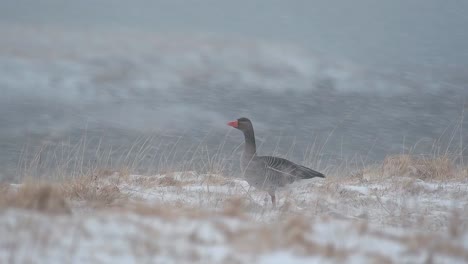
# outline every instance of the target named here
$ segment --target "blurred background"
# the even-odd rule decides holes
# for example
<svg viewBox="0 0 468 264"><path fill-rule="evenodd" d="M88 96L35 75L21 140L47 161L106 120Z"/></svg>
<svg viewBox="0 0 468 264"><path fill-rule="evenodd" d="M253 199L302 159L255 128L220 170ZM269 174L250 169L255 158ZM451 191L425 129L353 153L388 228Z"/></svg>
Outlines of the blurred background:
<svg viewBox="0 0 468 264"><path fill-rule="evenodd" d="M129 166L133 169L152 173L166 169L189 169L187 164L201 166L206 169L218 162L227 175L236 168L243 136L226 126L226 122L245 115L253 121L261 153L286 156L295 161L323 170L335 164L362 164L382 160L386 155L404 153L453 155L459 162L468 152L465 147L468 135L463 129L468 96L468 2L428 0L378 2L369 0L343 1L198 1L100 0L96 1L20 0L12 1L0 0L0 180L13 179L31 167L39 174L58 166L75 172L77 168Z"/></svg>

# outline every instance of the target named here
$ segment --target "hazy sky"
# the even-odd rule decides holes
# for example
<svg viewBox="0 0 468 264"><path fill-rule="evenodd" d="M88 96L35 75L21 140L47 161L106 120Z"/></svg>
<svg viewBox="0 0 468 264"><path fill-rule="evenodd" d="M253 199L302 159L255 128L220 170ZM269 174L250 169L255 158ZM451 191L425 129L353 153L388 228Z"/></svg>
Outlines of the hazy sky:
<svg viewBox="0 0 468 264"><path fill-rule="evenodd" d="M89 29L126 28L157 32L184 33L207 33L240 37L245 36L297 44L313 51L329 56L341 57L359 62L420 65L441 67L450 66L468 66L468 1L460 0L443 1L437 0L403 0L381 1L366 0L348 1L278 1L197 1L193 0L179 1L162 1L140 0L133 1L115 0L89 0L73 1L51 0L0 0L0 23L4 25L12 24L45 25L77 28L81 30Z"/></svg>

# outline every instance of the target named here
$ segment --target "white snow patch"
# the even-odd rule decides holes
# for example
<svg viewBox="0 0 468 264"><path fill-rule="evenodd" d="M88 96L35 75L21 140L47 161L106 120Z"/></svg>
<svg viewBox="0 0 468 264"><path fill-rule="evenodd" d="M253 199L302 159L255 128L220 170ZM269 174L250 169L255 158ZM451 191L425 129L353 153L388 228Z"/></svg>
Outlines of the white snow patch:
<svg viewBox="0 0 468 264"><path fill-rule="evenodd" d="M245 180L227 178L217 175L204 175L193 172L154 176L132 175L124 178L114 175L102 179L97 185L115 184L120 191L130 196L129 201L162 208L160 213L139 214L127 209L115 210L86 209L86 202L78 208L73 207L71 215L51 215L28 210L10 209L0 211L0 263L19 263L39 261L45 263L221 263L229 262L250 263L373 263L388 260L395 262L418 263L427 261L431 257L434 262L462 263L467 260L468 241L467 218L466 183L457 182L415 182L403 188L400 181L358 182L323 180L299 182L278 191L278 208L272 209L270 204L264 205L266 193L250 188ZM236 214L223 214L228 200L241 198L248 203ZM241 250L245 247L254 249L281 239L288 239L292 243L265 250ZM291 225L287 224L293 216L300 216L309 228L302 229L300 222ZM175 216L164 216L164 210L175 212ZM312 250L303 247L308 243L315 245ZM22 185L12 185L11 189L18 190ZM193 215L185 210L199 210ZM454 223L454 209L459 216ZM450 251L444 251L443 247L451 247ZM164 181L171 176L175 181ZM453 236L454 228L459 228Z"/></svg>

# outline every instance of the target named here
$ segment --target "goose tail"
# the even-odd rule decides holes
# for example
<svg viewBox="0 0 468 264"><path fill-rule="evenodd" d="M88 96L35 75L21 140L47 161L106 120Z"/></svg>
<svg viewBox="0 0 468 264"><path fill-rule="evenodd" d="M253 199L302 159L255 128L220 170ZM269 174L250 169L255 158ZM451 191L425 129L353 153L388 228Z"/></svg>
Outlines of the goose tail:
<svg viewBox="0 0 468 264"><path fill-rule="evenodd" d="M306 167L299 165L299 169L301 176L302 179L310 179L316 177L325 178L325 175L321 173Z"/></svg>

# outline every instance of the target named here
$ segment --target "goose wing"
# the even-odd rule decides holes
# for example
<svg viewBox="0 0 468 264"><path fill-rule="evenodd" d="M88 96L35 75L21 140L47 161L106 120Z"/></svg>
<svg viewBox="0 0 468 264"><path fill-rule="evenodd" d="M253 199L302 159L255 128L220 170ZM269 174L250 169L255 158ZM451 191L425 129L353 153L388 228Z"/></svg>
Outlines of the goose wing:
<svg viewBox="0 0 468 264"><path fill-rule="evenodd" d="M300 179L308 179L316 177L324 178L326 176L321 173L301 165L299 165L289 160L277 157L267 156L259 156L258 158L263 164L267 174L273 181L277 181L281 182L290 183ZM274 179L279 177L283 179Z"/></svg>

